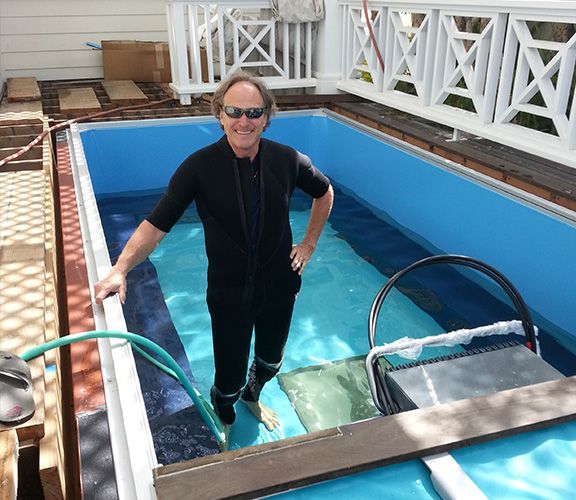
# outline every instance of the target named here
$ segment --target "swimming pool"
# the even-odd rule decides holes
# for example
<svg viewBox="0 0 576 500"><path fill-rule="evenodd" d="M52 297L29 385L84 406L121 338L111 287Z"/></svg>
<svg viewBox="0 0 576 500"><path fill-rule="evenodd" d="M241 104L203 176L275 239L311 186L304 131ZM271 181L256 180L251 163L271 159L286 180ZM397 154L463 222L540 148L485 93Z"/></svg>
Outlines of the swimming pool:
<svg viewBox="0 0 576 500"><path fill-rule="evenodd" d="M268 133L271 138L289 143L310 155L318 166L334 180L365 201L380 216L396 220L404 231L432 250L472 255L488 262L501 270L517 285L524 297L537 313L536 323L540 325L552 322L559 327L556 340L567 347L575 342L565 331L576 331L574 319L570 313L569 291L575 278L569 258L576 246L576 230L568 212L551 211L545 206L537 206L535 199L527 196L521 200L519 192L512 190L505 196L494 190L484 178L448 163L439 166L425 161L417 155L410 156L374 138L373 134L353 129L321 112L309 116L287 114L277 117ZM214 121L203 119L190 124L180 123L176 135L174 123L161 122L154 128L116 124L111 127L90 126L82 133L84 148L89 161L94 190L101 195L112 196L129 191L152 190L164 186L173 169L190 151L215 139L220 133ZM574 444L569 425L558 429L564 442ZM122 170L121 179L106 173ZM307 130L301 138L293 130ZM330 144L348 144L344 150ZM510 447L525 448L519 441ZM547 283L543 283L542 276L548 277Z"/></svg>

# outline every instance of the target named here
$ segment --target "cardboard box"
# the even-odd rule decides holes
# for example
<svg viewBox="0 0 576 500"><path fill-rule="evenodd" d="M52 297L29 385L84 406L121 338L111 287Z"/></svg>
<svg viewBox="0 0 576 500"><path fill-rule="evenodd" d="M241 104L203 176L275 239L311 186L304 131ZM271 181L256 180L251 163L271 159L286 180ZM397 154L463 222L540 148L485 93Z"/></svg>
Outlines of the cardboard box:
<svg viewBox="0 0 576 500"><path fill-rule="evenodd" d="M137 82L171 82L170 56L167 42L137 41L122 40L112 41L102 41L102 50L104 73L104 80L131 80Z"/></svg>

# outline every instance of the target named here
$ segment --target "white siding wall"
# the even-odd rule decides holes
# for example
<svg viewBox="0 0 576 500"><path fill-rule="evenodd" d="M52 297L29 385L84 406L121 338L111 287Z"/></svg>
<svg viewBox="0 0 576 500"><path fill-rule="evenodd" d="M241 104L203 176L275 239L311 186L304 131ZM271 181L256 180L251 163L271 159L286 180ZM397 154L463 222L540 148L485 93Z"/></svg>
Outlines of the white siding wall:
<svg viewBox="0 0 576 500"><path fill-rule="evenodd" d="M38 80L103 78L101 51L91 49L84 43L113 39L167 41L167 32L165 10L165 0L0 0L0 86L10 77L35 76Z"/></svg>

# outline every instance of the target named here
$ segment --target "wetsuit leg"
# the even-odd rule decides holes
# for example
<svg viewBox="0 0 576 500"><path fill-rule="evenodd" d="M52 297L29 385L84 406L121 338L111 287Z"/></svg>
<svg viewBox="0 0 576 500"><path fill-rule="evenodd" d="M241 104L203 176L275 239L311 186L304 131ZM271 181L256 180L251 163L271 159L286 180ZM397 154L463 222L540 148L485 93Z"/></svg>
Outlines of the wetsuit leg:
<svg viewBox="0 0 576 500"><path fill-rule="evenodd" d="M281 296L271 294L266 298L264 306L260 313L255 317L255 357L251 366L247 384L242 394L242 398L247 401L258 401L263 386L277 374L281 366L285 347L289 332L295 298L293 294Z"/></svg>
<svg viewBox="0 0 576 500"><path fill-rule="evenodd" d="M246 379L253 325L252 318L245 313L241 312L239 307L215 304L209 302L209 308L212 324L212 331L215 365L215 379L214 386L211 391L211 399L215 410L223 422L230 425L235 421L234 403L238 400Z"/></svg>

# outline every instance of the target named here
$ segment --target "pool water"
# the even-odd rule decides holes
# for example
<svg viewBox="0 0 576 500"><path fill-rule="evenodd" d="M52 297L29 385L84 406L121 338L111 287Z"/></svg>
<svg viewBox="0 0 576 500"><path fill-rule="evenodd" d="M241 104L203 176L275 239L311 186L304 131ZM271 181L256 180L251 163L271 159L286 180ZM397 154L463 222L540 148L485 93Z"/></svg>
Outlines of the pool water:
<svg viewBox="0 0 576 500"><path fill-rule="evenodd" d="M288 371L305 366L325 363L367 353L368 345L366 330L367 315L373 298L386 279L373 266L356 254L347 241L328 223L304 276L304 284L297 299L282 371ZM149 258L157 270L160 283L168 308L186 351L195 378L203 394L208 395L214 377L210 319L205 301L207 264L201 223L187 219L186 223L178 223ZM283 426L270 433L238 404L239 417L231 432L231 448L243 447L302 434L306 432L293 410L285 393L281 389L274 378L266 387L262 396L263 403L274 408L278 413ZM429 315L422 311L405 295L395 291L390 298L386 314L380 323L389 333L388 340L409 335L419 337L444 331ZM296 242L304 235L310 210L291 210L291 221ZM436 349L436 355L448 353L444 350Z"/></svg>
<svg viewBox="0 0 576 500"><path fill-rule="evenodd" d="M303 287L298 297L282 372L347 358L368 352L367 317L374 296L389 276L416 260L441 251L425 241L416 238L384 214L364 205L344 190L337 188L334 209L304 276ZM388 297L380 315L377 337L380 344L405 336L420 337L464 327L472 327L517 317L512 309L478 284L450 268L435 268L416 272ZM150 257L170 317L184 347L197 387L207 397L213 380L213 364L210 321L205 301L207 265L201 224L193 206ZM493 457L491 444L464 449L454 453L463 467L486 493L521 487L527 494L537 494L541 488L549 488L552 479L545 475L540 478L529 475L516 484L497 471L516 470L549 458L549 437L555 442L554 452L569 457L575 442L576 426L554 427L551 437L541 433L531 433L499 441L501 450ZM422 461L411 461L348 478L281 495L288 497L324 498L328 490L347 498L407 498L437 498ZM283 426L272 432L266 431L241 404L237 405L238 417L230 436L232 449L303 434L307 432L275 378L263 390L262 401L278 412ZM99 204L112 254L117 253L135 226L149 211L160 192L101 197ZM541 333L544 357L565 374L572 374L576 364L574 355L562 348L548 332ZM296 193L292 206L291 221L295 242L304 234L309 213L309 201ZM462 348L437 348L424 351L425 357L437 356ZM561 498L570 483L563 477L557 494L546 498ZM129 225L122 223L126 213L131 213ZM406 362L400 358L391 357L392 364ZM503 496L487 495L491 498L511 498ZM515 451L501 454L503 449Z"/></svg>

